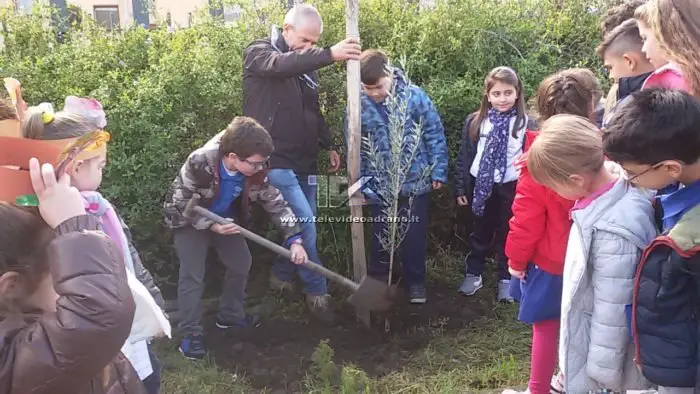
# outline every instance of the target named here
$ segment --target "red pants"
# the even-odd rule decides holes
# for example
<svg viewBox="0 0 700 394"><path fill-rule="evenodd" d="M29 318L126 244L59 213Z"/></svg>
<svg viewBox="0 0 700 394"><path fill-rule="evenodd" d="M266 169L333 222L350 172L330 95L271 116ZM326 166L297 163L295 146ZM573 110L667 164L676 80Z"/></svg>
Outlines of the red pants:
<svg viewBox="0 0 700 394"><path fill-rule="evenodd" d="M549 394L550 390L551 380L557 365L558 349L558 343L560 324L559 320L548 320L539 322L533 323L533 330L531 354L531 364L529 388L531 394Z"/></svg>

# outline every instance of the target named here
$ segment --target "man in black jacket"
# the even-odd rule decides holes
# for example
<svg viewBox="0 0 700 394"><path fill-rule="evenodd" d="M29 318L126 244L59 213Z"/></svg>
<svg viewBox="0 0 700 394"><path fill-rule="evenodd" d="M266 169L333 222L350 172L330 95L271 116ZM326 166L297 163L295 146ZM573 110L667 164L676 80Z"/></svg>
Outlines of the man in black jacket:
<svg viewBox="0 0 700 394"><path fill-rule="evenodd" d="M323 28L322 20L317 10L310 5L300 4L291 9L286 16L281 30L273 26L270 37L254 41L244 51L243 91L244 95L244 115L254 118L267 129L273 139L274 151L270 158L271 169L268 174L268 181L280 190L300 221L303 237L303 243L310 261L320 264L316 247L316 231L314 219L316 212L316 188L317 156L319 147L330 151L330 172L336 172L340 165L340 157L333 146L330 131L320 111L316 70L340 61L357 60L361 52L360 44L356 39L348 38L330 48L315 48ZM292 289L293 276L296 271L304 284L307 302L313 313L324 320L332 319L328 303L327 284L325 278L306 269L294 265L284 259L279 259L275 262L270 279L271 287L286 294Z"/></svg>

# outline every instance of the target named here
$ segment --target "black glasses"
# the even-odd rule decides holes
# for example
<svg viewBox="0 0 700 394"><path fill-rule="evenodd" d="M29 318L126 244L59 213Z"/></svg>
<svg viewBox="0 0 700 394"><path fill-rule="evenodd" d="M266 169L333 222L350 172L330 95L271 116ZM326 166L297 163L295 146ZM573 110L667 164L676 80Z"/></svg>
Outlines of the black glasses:
<svg viewBox="0 0 700 394"><path fill-rule="evenodd" d="M652 165L640 173L632 176L630 178L630 176L629 172L625 170L626 173L630 182L632 182L636 180L640 177L651 171L655 170L659 168L663 165L663 162Z"/></svg>
<svg viewBox="0 0 700 394"><path fill-rule="evenodd" d="M258 162L253 162L246 159L242 160L245 162L249 165L254 168L255 171L259 171L263 169L264 169L268 162L269 158L266 158L265 160Z"/></svg>

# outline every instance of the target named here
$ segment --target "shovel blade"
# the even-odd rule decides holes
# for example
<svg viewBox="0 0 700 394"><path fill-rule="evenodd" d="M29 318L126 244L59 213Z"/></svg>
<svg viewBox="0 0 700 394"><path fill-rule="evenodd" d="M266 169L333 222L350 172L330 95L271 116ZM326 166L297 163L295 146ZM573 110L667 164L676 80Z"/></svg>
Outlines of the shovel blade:
<svg viewBox="0 0 700 394"><path fill-rule="evenodd" d="M390 288L386 283L370 277L366 276L361 282L356 291L348 298L348 302L360 309L363 309L371 311L384 311L390 308L393 302L392 291L391 293Z"/></svg>

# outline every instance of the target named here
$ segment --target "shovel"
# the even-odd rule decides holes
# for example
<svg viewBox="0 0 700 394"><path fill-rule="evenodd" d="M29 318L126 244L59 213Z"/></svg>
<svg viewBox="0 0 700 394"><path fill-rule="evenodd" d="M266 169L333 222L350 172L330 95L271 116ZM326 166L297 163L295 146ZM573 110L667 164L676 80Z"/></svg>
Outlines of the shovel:
<svg viewBox="0 0 700 394"><path fill-rule="evenodd" d="M339 274L313 262L307 260L302 266L331 280L351 290L353 294L348 298L348 302L358 308L373 311L384 311L390 308L392 301L390 289L386 283L367 276L361 280L359 284ZM224 218L198 205L201 195L195 194L188 203L183 213L187 219L199 215L220 224L231 224L232 220ZM239 231L242 236L276 253L289 259L292 253L287 249L244 228L237 226Z"/></svg>

